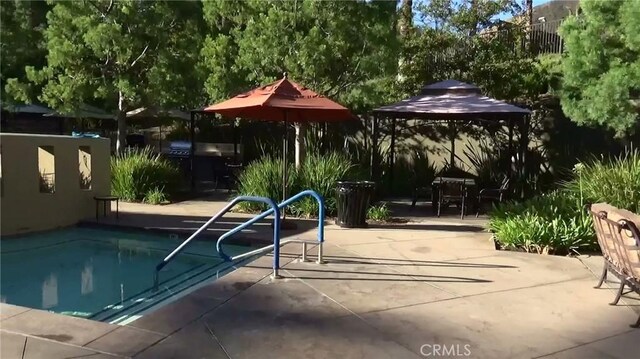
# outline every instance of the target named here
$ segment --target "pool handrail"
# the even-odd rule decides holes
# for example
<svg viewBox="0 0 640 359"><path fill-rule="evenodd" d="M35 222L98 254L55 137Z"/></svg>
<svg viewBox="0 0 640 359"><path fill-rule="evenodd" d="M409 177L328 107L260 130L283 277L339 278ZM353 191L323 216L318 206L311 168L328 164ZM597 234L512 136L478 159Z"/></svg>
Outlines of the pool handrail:
<svg viewBox="0 0 640 359"><path fill-rule="evenodd" d="M270 250L273 246L274 254L274 262L273 266L274 272L274 276L278 276L279 264L279 249L280 245L285 244L274 240L274 244L257 250L231 257L224 253L222 246L222 242L227 238L241 231L247 227L260 220L265 218L273 213L274 209L272 208L265 211L246 222L226 232L218 238L216 245L216 249L219 255L227 261L232 261L244 258L265 251ZM318 263L322 263L322 244L324 241L324 230L325 208L323 197L313 190L304 190L277 205L278 210L283 210L292 203L296 202L305 197L314 197L318 203L319 208L318 213L318 242L319 246L318 251ZM306 254L306 250L303 248L303 258Z"/></svg>
<svg viewBox="0 0 640 359"><path fill-rule="evenodd" d="M271 199L265 197L251 196L240 196L235 198L231 201L215 215L213 216L204 224L177 247L156 266L154 276L154 289L157 289L159 280L159 272L196 237L224 215L240 202L260 202L268 205L272 208L268 212L274 214L273 233L273 242L278 244L277 248L279 248L280 236L280 211L278 205ZM250 222L244 222L252 224L257 221L252 219ZM267 214L259 219L267 218ZM274 252L274 258L278 258L275 254Z"/></svg>

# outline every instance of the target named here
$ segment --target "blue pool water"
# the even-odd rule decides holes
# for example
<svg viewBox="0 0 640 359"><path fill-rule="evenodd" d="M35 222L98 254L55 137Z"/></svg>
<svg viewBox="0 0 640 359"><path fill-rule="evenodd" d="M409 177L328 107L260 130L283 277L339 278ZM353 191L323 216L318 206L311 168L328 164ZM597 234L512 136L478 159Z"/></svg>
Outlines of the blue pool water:
<svg viewBox="0 0 640 359"><path fill-rule="evenodd" d="M155 266L182 241L155 235L83 228L73 228L46 233L2 240L0 250L0 300L7 303L104 321L115 322L126 320L203 282L220 276L232 269L232 263L225 262L217 255L214 242L193 242L161 271L159 290L153 290L153 277ZM226 249L233 255L248 252L250 247L227 245Z"/></svg>

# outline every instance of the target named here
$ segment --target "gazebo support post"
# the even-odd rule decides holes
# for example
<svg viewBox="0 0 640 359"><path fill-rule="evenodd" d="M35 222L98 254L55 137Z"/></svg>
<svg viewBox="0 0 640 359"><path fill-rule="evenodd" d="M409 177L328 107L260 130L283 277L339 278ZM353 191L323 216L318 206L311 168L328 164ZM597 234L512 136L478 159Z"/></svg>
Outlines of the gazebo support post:
<svg viewBox="0 0 640 359"><path fill-rule="evenodd" d="M396 131L396 118L394 117L391 122L391 139L389 155L389 191L391 194L392 188L393 190L394 176L395 143Z"/></svg>
<svg viewBox="0 0 640 359"><path fill-rule="evenodd" d="M520 138L519 161L519 167L518 172L520 176L521 190L521 198L525 198L525 182L527 174L526 167L526 155L528 144L528 129L529 125L528 116L524 116L520 124Z"/></svg>
<svg viewBox="0 0 640 359"><path fill-rule="evenodd" d="M366 152L369 148L368 140L369 142L368 133L368 121L369 116L368 114L364 114L363 116L364 122L363 134L364 140L364 147Z"/></svg>
<svg viewBox="0 0 640 359"><path fill-rule="evenodd" d="M195 111L190 111L190 139L191 145L189 157L190 165L190 183L191 191L195 193Z"/></svg>
<svg viewBox="0 0 640 359"><path fill-rule="evenodd" d="M378 172L377 170L379 162L377 161L378 145L378 115L374 115L371 120L371 124L372 128L371 133L371 155L370 172L370 176L371 180L376 181Z"/></svg>
<svg viewBox="0 0 640 359"><path fill-rule="evenodd" d="M514 130L513 120L508 120L508 152L509 166L507 176L508 174L509 179L511 179L513 174L513 165L512 161L514 154L514 148L513 144Z"/></svg>
<svg viewBox="0 0 640 359"><path fill-rule="evenodd" d="M234 119L233 122L232 129L234 145L234 150L233 148L234 154L234 163L237 164L238 162L238 143L237 128L237 124L236 126L237 119Z"/></svg>
<svg viewBox="0 0 640 359"><path fill-rule="evenodd" d="M287 124L287 113L285 109L284 113L284 117L283 126L284 130L283 139L283 156L282 160L283 164L282 167L283 175L282 182L283 180L282 187L282 201L285 201L287 198L286 189L287 191L287 157L288 153L287 152L288 142L287 135L288 137ZM283 213L284 216L284 210Z"/></svg>
<svg viewBox="0 0 640 359"><path fill-rule="evenodd" d="M450 151L450 164L452 170L455 166L455 149L456 129L455 123L452 119L449 123L450 131L450 140L451 144Z"/></svg>

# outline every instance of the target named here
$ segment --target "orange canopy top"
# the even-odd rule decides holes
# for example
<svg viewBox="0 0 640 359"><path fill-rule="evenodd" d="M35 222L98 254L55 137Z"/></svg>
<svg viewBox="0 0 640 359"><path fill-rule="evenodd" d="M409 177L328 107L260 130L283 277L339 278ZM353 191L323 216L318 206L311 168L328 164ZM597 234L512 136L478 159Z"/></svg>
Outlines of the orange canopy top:
<svg viewBox="0 0 640 359"><path fill-rule="evenodd" d="M350 120L357 119L347 108L294 82L288 80L286 75L280 80L238 95L220 103L206 107L203 111L217 113L227 117L274 121L301 122L329 122Z"/></svg>

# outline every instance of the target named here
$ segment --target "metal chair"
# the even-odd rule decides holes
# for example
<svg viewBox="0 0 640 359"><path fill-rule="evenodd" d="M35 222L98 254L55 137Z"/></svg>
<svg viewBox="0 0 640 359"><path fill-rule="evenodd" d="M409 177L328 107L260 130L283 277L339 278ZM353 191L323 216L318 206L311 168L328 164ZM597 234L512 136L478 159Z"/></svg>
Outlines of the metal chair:
<svg viewBox="0 0 640 359"><path fill-rule="evenodd" d="M466 182L465 178L458 182L448 182L441 178L439 188L437 216L440 217L442 205L444 204L447 205L451 203L459 204L461 208L461 219L464 219L466 208L467 191Z"/></svg>
<svg viewBox="0 0 640 359"><path fill-rule="evenodd" d="M510 181L509 177L505 176L499 188L483 188L478 192L476 218L478 217L484 199L494 202L502 203L505 198L509 188Z"/></svg>

